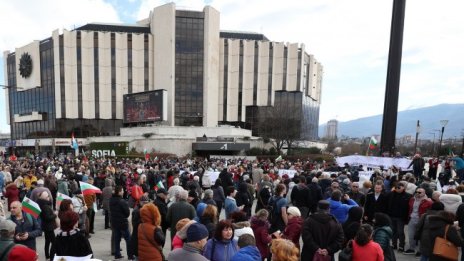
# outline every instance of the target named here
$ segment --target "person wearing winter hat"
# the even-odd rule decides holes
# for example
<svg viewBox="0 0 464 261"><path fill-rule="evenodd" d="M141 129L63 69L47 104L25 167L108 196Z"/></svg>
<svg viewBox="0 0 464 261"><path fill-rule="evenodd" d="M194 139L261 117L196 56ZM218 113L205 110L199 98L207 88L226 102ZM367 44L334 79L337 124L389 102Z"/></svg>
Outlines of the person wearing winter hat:
<svg viewBox="0 0 464 261"><path fill-rule="evenodd" d="M187 260L192 261L207 261L208 259L202 255L203 248L206 244L208 236L208 231L206 227L202 224L198 223L192 223L187 230L187 237L184 244L182 248L175 249L169 254L168 259L170 261L183 261Z"/></svg>
<svg viewBox="0 0 464 261"><path fill-rule="evenodd" d="M38 260L38 256L35 251L23 245L14 243L14 239L16 224L10 220L2 220L0 223L0 252L5 258L5 260L12 260L25 261Z"/></svg>
<svg viewBox="0 0 464 261"><path fill-rule="evenodd" d="M301 213L297 207L289 207L287 210L288 219L288 223L283 233L284 234L276 233L273 234L278 238L282 238L291 240L295 245L296 247L300 248L299 242L301 234L301 230L304 221L301 216Z"/></svg>
<svg viewBox="0 0 464 261"><path fill-rule="evenodd" d="M82 232L81 233L78 227L79 215L75 212L70 210L65 212L61 215L60 224L60 228L55 231L56 237L53 248L56 256L65 256L82 257L87 256L93 254L93 252L89 241ZM51 261L55 257L51 254Z"/></svg>

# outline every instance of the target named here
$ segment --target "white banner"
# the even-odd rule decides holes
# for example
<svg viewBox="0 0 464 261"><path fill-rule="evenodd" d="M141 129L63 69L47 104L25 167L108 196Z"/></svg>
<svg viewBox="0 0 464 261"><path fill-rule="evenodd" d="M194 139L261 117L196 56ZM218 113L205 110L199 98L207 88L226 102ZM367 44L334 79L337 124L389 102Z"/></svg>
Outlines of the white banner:
<svg viewBox="0 0 464 261"><path fill-rule="evenodd" d="M343 167L345 163L356 166L363 165L363 167L378 168L382 166L386 169L394 166L403 170L408 170L408 167L411 162L411 160L404 158L398 158L380 157L366 156L356 155L347 156L336 158L336 161L339 166Z"/></svg>
<svg viewBox="0 0 464 261"><path fill-rule="evenodd" d="M296 170L283 169L279 169L278 174L281 177L286 174L289 178L293 178L297 172Z"/></svg>
<svg viewBox="0 0 464 261"><path fill-rule="evenodd" d="M220 173L219 171L207 171L204 173L209 173L210 181L211 179L211 184L215 184L216 180L217 180Z"/></svg>

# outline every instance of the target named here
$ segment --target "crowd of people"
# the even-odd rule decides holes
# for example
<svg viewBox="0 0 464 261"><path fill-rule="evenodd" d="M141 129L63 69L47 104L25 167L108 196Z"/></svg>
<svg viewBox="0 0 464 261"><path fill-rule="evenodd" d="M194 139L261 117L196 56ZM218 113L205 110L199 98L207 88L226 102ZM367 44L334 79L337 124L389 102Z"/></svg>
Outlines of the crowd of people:
<svg viewBox="0 0 464 261"><path fill-rule="evenodd" d="M328 165L311 161L225 159L131 159L39 158L4 159L0 165L0 190L5 200L0 206L0 256L18 256L18 260L37 260L36 238L45 235L44 256L48 261L57 256L92 257L93 251L89 240L95 232L95 213L103 208L105 229L111 229L111 242L108 247L115 259L142 260L211 260L220 261L243 260L332 260L340 250L352 249L351 260L396 260L397 255L415 255L423 260L442 260L433 251L435 239L446 235L448 240L458 247L463 246L464 226L464 184L464 160L458 156L441 161L435 158L430 159L430 167L425 170L425 160L419 155L415 155L411 163L412 171L408 172L395 167L375 169L370 177L361 176L362 166ZM24 209L24 199L34 201L41 209L38 216ZM80 188L84 182L97 187L101 191L88 191ZM278 174L281 169L292 170L292 176ZM163 252L165 247L172 249L166 258ZM125 254L121 248L122 238L125 242Z"/></svg>

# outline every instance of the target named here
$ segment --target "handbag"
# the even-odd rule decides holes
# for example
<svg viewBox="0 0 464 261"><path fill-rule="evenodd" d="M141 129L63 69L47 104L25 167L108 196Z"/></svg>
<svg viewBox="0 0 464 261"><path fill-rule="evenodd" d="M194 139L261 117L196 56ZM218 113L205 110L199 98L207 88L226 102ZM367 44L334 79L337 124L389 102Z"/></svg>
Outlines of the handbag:
<svg viewBox="0 0 464 261"><path fill-rule="evenodd" d="M353 250L352 245L352 240L349 240L346 246L339 254L338 260L341 261L351 261L352 259Z"/></svg>
<svg viewBox="0 0 464 261"><path fill-rule="evenodd" d="M313 257L312 261L331 261L331 256L329 255L325 255L325 256L320 254L317 252L316 252Z"/></svg>
<svg viewBox="0 0 464 261"><path fill-rule="evenodd" d="M436 237L435 240L433 251L433 255L444 258L450 260L457 261L459 252L457 247L451 242L447 240L447 233L449 228L448 224L445 229L445 231L444 238L440 237Z"/></svg>

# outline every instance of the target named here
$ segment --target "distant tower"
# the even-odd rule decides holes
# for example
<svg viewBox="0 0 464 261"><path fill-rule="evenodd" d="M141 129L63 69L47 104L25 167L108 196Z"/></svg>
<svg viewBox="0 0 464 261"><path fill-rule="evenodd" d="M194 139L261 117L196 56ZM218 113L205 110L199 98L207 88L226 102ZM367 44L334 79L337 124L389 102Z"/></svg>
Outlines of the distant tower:
<svg viewBox="0 0 464 261"><path fill-rule="evenodd" d="M334 119L328 121L326 126L325 137L328 139L332 140L337 139L338 127L338 121Z"/></svg>

